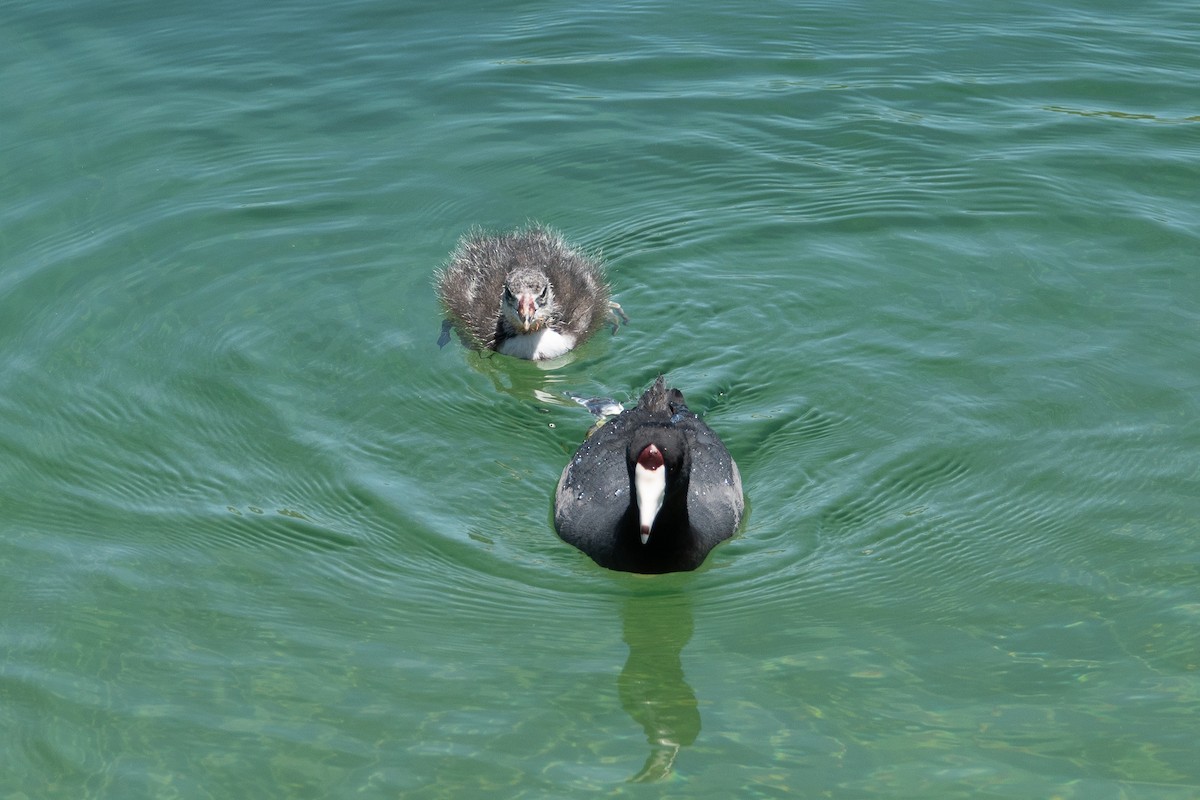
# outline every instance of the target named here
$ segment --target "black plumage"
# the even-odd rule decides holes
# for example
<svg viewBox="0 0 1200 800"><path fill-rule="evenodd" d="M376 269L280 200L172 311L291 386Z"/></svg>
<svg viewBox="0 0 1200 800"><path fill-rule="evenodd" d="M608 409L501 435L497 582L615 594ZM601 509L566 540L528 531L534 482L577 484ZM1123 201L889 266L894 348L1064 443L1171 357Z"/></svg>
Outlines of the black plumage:
<svg viewBox="0 0 1200 800"><path fill-rule="evenodd" d="M555 495L554 523L559 536L606 568L641 573L660 573L696 569L714 546L733 535L743 515L744 503L739 469L718 436L689 409L680 390L667 388L661 375L633 407L605 424L583 443L562 473ZM657 510L642 506L661 503ZM656 481L662 493L653 491Z"/></svg>

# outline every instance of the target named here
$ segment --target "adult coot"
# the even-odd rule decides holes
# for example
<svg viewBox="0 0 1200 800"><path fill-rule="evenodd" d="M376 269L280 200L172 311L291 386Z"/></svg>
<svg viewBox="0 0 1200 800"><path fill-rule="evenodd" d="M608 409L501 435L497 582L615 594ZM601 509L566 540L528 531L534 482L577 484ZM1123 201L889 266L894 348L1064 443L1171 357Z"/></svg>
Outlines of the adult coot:
<svg viewBox="0 0 1200 800"><path fill-rule="evenodd" d="M468 345L534 361L559 357L587 339L609 320L615 307L600 263L568 245L557 233L537 225L525 229L492 236L475 229L461 239L450 258L448 265L436 272L436 291L449 316L440 344L448 340L448 325L453 322Z"/></svg>
<svg viewBox="0 0 1200 800"><path fill-rule="evenodd" d="M586 440L564 470L556 489L554 519L558 535L606 568L641 573L661 573L698 568L713 547L734 534L744 510L740 471L717 435L687 407L681 391L667 388L661 375L634 407L621 413Z"/></svg>

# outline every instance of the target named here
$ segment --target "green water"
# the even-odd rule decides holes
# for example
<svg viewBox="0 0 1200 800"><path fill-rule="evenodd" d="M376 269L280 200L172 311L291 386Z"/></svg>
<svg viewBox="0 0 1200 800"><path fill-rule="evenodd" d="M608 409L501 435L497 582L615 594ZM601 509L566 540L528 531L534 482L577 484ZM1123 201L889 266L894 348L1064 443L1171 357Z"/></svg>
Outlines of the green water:
<svg viewBox="0 0 1200 800"><path fill-rule="evenodd" d="M0 799L113 798L815 797L1190 798L1200 795L1200 432L1200 171L1200 14L1192 2L647 4L457 3L89 4L52 1L0 9L0 610ZM749 507L745 527L696 573L650 578L605 572L553 535L550 502L556 479L591 421L562 391L633 399L662 371L723 438L741 467ZM436 346L440 320L430 278L464 230L544 221L603 258L631 324L545 366Z"/></svg>

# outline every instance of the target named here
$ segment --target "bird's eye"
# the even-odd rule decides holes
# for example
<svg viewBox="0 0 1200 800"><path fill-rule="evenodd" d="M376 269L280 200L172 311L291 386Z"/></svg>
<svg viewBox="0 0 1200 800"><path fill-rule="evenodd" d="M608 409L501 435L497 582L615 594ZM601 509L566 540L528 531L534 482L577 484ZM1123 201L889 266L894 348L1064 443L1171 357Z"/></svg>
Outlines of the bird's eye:
<svg viewBox="0 0 1200 800"><path fill-rule="evenodd" d="M548 295L549 285L547 284L541 291L539 294L539 300L544 301L546 300Z"/></svg>

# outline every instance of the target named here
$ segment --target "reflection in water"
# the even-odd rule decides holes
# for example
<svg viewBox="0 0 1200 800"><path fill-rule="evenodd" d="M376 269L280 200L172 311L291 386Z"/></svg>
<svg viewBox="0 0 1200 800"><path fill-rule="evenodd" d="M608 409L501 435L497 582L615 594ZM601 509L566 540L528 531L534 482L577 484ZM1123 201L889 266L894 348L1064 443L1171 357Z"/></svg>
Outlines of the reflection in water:
<svg viewBox="0 0 1200 800"><path fill-rule="evenodd" d="M629 597L623 608L623 635L630 652L618 681L619 696L623 708L644 730L651 750L644 765L631 781L655 781L669 776L679 748L692 744L700 733L701 721L695 694L685 679L681 661L682 650L692 636L694 624L690 598L683 593L665 597Z"/></svg>
<svg viewBox="0 0 1200 800"><path fill-rule="evenodd" d="M466 359L466 363L489 380L497 394L510 397L518 401L515 407L523 413L531 398L536 404L548 406L572 407L576 404L563 394L565 390L573 387L561 370L575 359L577 355L574 351L555 359L539 361L524 360L488 351L483 353L471 352ZM580 420L587 419L582 414Z"/></svg>

